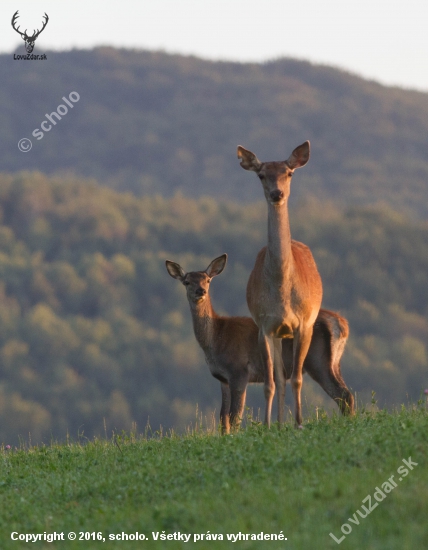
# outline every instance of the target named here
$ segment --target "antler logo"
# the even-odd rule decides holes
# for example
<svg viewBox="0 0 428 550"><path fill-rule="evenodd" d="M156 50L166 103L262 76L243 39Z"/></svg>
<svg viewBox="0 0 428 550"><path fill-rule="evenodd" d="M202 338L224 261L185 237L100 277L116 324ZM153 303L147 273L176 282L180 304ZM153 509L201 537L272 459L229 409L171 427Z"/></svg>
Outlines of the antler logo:
<svg viewBox="0 0 428 550"><path fill-rule="evenodd" d="M21 35L21 36L25 42L25 47L28 54L32 53L35 45L35 41L48 23L49 19L48 15L45 13L44 15L45 19L43 22L43 27L39 30L34 31L33 35L29 36L27 34L27 30L23 33L19 31L20 26L15 27L16 20L18 19L18 11L16 11L12 18L11 24L13 28L17 33Z"/></svg>

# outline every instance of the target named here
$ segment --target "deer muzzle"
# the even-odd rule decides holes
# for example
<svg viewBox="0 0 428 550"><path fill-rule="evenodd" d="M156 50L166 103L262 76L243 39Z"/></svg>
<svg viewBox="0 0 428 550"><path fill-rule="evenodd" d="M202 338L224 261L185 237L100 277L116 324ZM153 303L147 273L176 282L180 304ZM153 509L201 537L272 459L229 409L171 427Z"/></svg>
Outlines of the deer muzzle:
<svg viewBox="0 0 428 550"><path fill-rule="evenodd" d="M277 203L281 201L284 197L284 193L279 189L276 189L270 192L270 198L272 202L273 203Z"/></svg>

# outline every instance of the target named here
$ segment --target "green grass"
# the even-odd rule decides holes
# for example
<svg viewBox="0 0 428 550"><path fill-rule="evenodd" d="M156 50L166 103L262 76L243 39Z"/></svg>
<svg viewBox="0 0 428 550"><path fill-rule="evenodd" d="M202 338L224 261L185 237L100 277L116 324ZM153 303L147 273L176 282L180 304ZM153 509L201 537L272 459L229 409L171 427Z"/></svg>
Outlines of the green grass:
<svg viewBox="0 0 428 550"><path fill-rule="evenodd" d="M416 407L403 408L395 413L361 411L352 419L320 414L306 422L304 431L297 431L287 424L280 430L275 425L270 431L255 423L235 435L222 437L203 429L186 435L122 436L107 440L0 451L0 548L28 548L34 543L12 542L10 532L29 533L76 532L101 533L107 541L37 542L33 548L169 548L207 548L330 549L417 550L428 547L427 511L428 507L428 416L425 403L421 401ZM398 486L357 526L347 521L361 506L365 497L374 493L392 474ZM153 540L152 532L193 534L223 534L225 541L182 542ZM282 533L288 541L228 541L225 534ZM145 533L149 541L109 542L108 535L122 533ZM399 482L397 470L409 456L417 465ZM342 537L341 526L346 523L352 525L352 531L339 546L328 534Z"/></svg>

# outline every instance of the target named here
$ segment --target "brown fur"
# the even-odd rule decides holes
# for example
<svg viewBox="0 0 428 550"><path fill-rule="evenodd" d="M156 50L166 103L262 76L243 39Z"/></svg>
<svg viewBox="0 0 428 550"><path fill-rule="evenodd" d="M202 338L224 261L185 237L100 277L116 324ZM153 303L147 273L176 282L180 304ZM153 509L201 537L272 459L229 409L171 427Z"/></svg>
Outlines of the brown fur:
<svg viewBox="0 0 428 550"><path fill-rule="evenodd" d="M265 395L267 403L265 421L270 426L272 402L276 383L278 387L278 420L283 422L284 414L285 377L281 349L281 338L292 338L292 367L291 381L295 402L295 415L296 423L300 428L302 423L301 404L301 392L303 365L311 342L313 327L321 306L322 294L322 283L314 260L308 247L291 239L288 212L288 201L291 180L294 170L305 165L309 158L309 141L294 149L287 161L277 162L260 162L252 152L238 145L238 156L244 169L254 171L261 181L268 207L268 245L259 252L247 286L247 301L251 314L259 329L258 337L265 370Z"/></svg>
<svg viewBox="0 0 428 550"><path fill-rule="evenodd" d="M177 264L167 261L166 266L169 274L183 283L187 288L187 295L191 311L196 339L204 352L211 374L221 382L222 400L220 419L223 433L229 433L231 427L236 428L241 421L245 404L247 384L252 383L262 383L264 379L264 368L258 344L258 328L250 317L227 317L217 315L212 306L209 291L211 278L223 271L227 256L223 255L212 262L205 271L184 273L183 269ZM321 310L314 326L314 332L309 352L305 361L304 368L337 403L343 413L353 412L353 398L340 375L340 359L344 349L348 335L347 321L335 313L325 310ZM291 377L292 357L292 340L283 340L284 375L287 379Z"/></svg>
<svg viewBox="0 0 428 550"><path fill-rule="evenodd" d="M343 414L354 415L354 398L344 382L341 373L340 361L344 351L349 334L349 329L347 320L331 310L320 309L319 313L313 328L313 332L310 346L304 362L303 373L307 372L312 379L320 385L323 389L337 404ZM291 378L292 372L292 341L288 339L282 339L282 353L285 376L287 380Z"/></svg>

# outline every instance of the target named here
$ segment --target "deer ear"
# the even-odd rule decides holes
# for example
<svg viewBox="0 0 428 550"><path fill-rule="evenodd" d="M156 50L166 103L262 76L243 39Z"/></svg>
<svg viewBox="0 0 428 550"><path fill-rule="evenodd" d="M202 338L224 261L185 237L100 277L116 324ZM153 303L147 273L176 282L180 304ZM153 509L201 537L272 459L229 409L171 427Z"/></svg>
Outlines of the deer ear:
<svg viewBox="0 0 428 550"><path fill-rule="evenodd" d="M209 277L213 277L218 275L224 270L227 260L227 254L223 254L223 255L213 260L205 271Z"/></svg>
<svg viewBox="0 0 428 550"><path fill-rule="evenodd" d="M255 154L241 146L237 146L237 156L241 160L240 164L243 169L257 172L260 170L262 163L258 159Z"/></svg>
<svg viewBox="0 0 428 550"><path fill-rule="evenodd" d="M295 148L290 156L286 162L290 168L294 169L299 168L303 166L308 162L310 154L310 143L311 142L307 141Z"/></svg>
<svg viewBox="0 0 428 550"><path fill-rule="evenodd" d="M166 263L166 268L168 272L171 277L179 280L182 281L185 275L184 271L180 265L174 262L167 260L166 259L165 265Z"/></svg>

